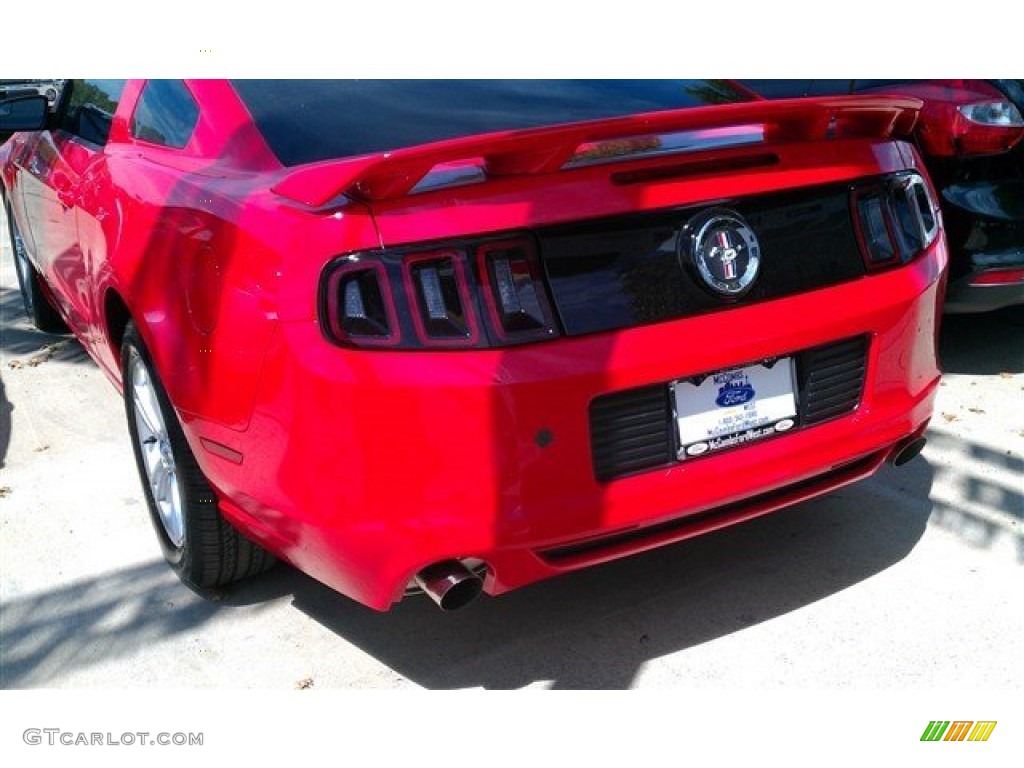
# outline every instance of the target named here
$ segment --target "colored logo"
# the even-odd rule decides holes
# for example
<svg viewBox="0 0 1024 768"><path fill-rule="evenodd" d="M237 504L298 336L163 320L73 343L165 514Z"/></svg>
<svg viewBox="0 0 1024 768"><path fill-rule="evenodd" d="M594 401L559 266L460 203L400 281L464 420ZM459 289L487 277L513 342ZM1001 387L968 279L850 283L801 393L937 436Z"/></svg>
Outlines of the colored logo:
<svg viewBox="0 0 1024 768"><path fill-rule="evenodd" d="M760 262L760 246L752 230L737 213L723 209L713 209L702 213L695 217L683 228L677 250L681 262L691 264L707 287L720 294L733 297L741 295L751 287L758 273Z"/></svg>
<svg viewBox="0 0 1024 768"><path fill-rule="evenodd" d="M746 376L739 380L727 381L718 391L718 395L715 402L720 407L730 407L744 404L754 399L756 393Z"/></svg>
<svg viewBox="0 0 1024 768"><path fill-rule="evenodd" d="M920 740L925 741L987 741L998 721L930 721Z"/></svg>

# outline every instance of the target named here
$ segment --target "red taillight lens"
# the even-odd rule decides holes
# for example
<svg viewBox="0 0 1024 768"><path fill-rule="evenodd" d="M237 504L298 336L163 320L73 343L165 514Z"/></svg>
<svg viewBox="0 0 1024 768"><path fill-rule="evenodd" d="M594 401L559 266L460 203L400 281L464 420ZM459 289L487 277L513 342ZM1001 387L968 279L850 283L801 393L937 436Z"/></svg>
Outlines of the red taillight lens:
<svg viewBox="0 0 1024 768"><path fill-rule="evenodd" d="M980 273L970 279L970 285L978 286L1010 285L1020 283L1024 283L1024 269L1012 269L996 269Z"/></svg>
<svg viewBox="0 0 1024 768"><path fill-rule="evenodd" d="M891 217L888 212L888 200L881 187L859 192L855 197L855 207L858 215L859 231L866 266L870 269L876 269L890 265L897 261L898 251L891 223Z"/></svg>
<svg viewBox="0 0 1024 768"><path fill-rule="evenodd" d="M463 254L459 251L416 254L405 259L407 296L412 305L412 314L420 341L426 346L460 347L477 345L480 333L466 276Z"/></svg>
<svg viewBox="0 0 1024 768"><path fill-rule="evenodd" d="M852 200L857 232L867 268L874 271L910 262L932 244L939 235L939 218L938 209L923 178L916 174L906 174L888 181L859 188L853 192Z"/></svg>
<svg viewBox="0 0 1024 768"><path fill-rule="evenodd" d="M1014 104L1008 101L996 100L957 105L945 105L926 110L922 115L920 135L923 151L927 154L944 156L998 154L1013 148L1024 136L1024 118Z"/></svg>
<svg viewBox="0 0 1024 768"><path fill-rule="evenodd" d="M529 240L524 239L483 245L478 250L478 267L494 333L502 341L508 343L525 343L555 336L554 318L544 287L535 253Z"/></svg>
<svg viewBox="0 0 1024 768"><path fill-rule="evenodd" d="M355 346L378 347L396 345L400 340L397 318L385 270L380 263L367 262L357 257L351 257L338 263L329 275L326 284L323 316L332 336L338 341Z"/></svg>

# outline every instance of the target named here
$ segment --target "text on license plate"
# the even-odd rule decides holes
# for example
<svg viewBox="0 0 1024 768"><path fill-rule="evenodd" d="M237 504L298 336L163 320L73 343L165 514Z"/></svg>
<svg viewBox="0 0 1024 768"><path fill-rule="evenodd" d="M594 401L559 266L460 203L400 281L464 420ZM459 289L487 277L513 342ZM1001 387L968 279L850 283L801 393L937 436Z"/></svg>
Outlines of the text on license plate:
<svg viewBox="0 0 1024 768"><path fill-rule="evenodd" d="M796 417L795 368L793 358L784 357L769 363L746 366L710 374L702 379L681 379L672 383L678 441L678 458L682 459L741 444L786 431L794 426Z"/></svg>

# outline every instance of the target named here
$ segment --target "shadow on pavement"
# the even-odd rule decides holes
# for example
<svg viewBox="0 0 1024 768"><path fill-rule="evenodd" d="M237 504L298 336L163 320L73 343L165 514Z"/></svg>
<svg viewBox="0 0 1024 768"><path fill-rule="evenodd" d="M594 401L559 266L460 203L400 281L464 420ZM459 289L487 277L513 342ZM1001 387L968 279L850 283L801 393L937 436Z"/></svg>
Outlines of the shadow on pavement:
<svg viewBox="0 0 1024 768"><path fill-rule="evenodd" d="M947 456L949 478L959 489L958 503L954 504L946 500L937 500L930 522L954 534L972 547L989 549L999 545L1007 536L1012 542L1018 562L1024 563L1024 483L1024 458L995 450L987 446L933 429L928 436L930 445ZM1016 486L1007 486L1007 478L1016 478ZM969 471L969 467L984 467L985 472Z"/></svg>
<svg viewBox="0 0 1024 768"><path fill-rule="evenodd" d="M887 468L875 478L824 497L718 533L537 584L495 599L482 598L461 612L443 615L426 596L409 597L385 615L366 609L286 566L238 588L223 601L231 606L255 603L290 594L296 607L413 682L429 688L514 688L549 680L553 688L629 688L645 662L722 637L813 603L881 572L906 556L922 535L933 506L928 498L933 474L928 462L919 460L898 471Z"/></svg>
<svg viewBox="0 0 1024 768"><path fill-rule="evenodd" d="M219 610L217 605L188 591L161 560L94 577L39 594L18 597L0 604L0 688L42 687L69 670L134 653L146 645L159 643L176 634L188 632L213 617Z"/></svg>
<svg viewBox="0 0 1024 768"><path fill-rule="evenodd" d="M40 331L31 326L25 316L20 291L10 288L0 287L0 359L5 370L12 362L11 358L26 358L25 363L40 356L45 358L42 362L53 360L61 362L87 362L91 360L78 341L71 334L51 334Z"/></svg>
<svg viewBox="0 0 1024 768"><path fill-rule="evenodd" d="M996 375L1002 373L1023 373L1024 367L1024 307L1013 307L998 311L978 314L948 315L943 317L940 341L940 357L944 373L963 374Z"/></svg>
<svg viewBox="0 0 1024 768"><path fill-rule="evenodd" d="M3 381L2 373L0 373L0 469L4 466L5 460L10 442L12 427L12 416L13 406L6 397L6 392Z"/></svg>

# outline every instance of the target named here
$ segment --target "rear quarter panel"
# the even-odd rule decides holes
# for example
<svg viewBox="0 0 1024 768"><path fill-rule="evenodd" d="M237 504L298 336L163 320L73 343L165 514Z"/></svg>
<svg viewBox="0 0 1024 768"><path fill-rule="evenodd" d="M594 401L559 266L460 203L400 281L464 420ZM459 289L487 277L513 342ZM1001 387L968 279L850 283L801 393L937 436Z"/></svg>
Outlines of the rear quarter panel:
<svg viewBox="0 0 1024 768"><path fill-rule="evenodd" d="M245 429L262 355L276 315L276 275L278 271L273 253L239 223L245 206L217 189L216 179L195 175L126 153L109 155L107 165L108 209L116 212L96 231L84 233L83 247L95 254L97 306L104 306L107 291L115 291L125 302L146 341L173 403L182 412L235 429ZM108 339L105 364L116 372L118 351Z"/></svg>

